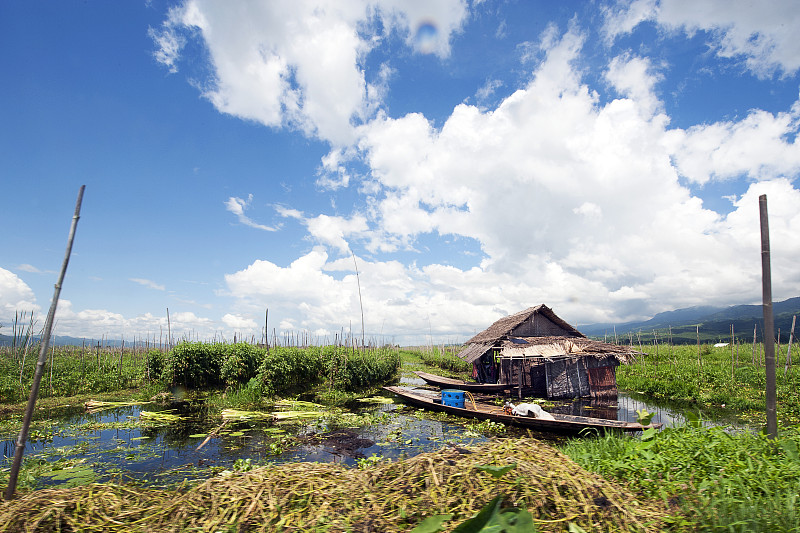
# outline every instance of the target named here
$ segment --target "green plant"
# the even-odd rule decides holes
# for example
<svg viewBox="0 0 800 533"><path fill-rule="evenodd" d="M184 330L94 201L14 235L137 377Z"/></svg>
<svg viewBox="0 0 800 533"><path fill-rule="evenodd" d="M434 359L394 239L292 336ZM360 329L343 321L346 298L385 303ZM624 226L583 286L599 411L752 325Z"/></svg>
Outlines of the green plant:
<svg viewBox="0 0 800 533"><path fill-rule="evenodd" d="M772 440L762 433L731 434L721 427L704 427L696 417L690 417L689 423L683 427L666 429L660 432L653 429L645 430L640 439L610 435L600 438L571 441L562 449L579 464L606 477L627 482L632 490L678 506L685 517L675 519L702 525L703 530L750 531L797 531L800 527L800 513L796 510L800 492L800 461L797 451L800 447L800 432L794 430Z"/></svg>

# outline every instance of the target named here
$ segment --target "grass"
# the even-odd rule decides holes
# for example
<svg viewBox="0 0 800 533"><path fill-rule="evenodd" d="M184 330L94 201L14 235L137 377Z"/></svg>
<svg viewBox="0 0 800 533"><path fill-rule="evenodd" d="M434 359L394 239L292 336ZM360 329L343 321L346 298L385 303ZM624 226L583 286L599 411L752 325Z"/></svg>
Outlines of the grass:
<svg viewBox="0 0 800 533"><path fill-rule="evenodd" d="M423 346L416 351L423 364L438 368L463 377L464 374L470 375L472 370L472 364L461 359L456 356L461 347L443 346Z"/></svg>
<svg viewBox="0 0 800 533"><path fill-rule="evenodd" d="M795 429L785 432L774 441L759 433L732 434L719 427L703 427L696 419L683 427L665 429L659 433L648 429L641 439L607 435L601 438L570 441L561 449L580 465L607 478L627 484L630 492L659 500L679 511L669 522L674 529L743 532L762 531L779 532L800 531L800 456L800 433Z"/></svg>
<svg viewBox="0 0 800 533"><path fill-rule="evenodd" d="M710 345L695 346L689 345L673 346L661 344L641 346L644 354L637 363L618 367L617 378L619 389L639 392L652 397L685 402L708 407L724 407L735 411L746 420L763 424L766 420L766 405L765 401L766 375L763 360L763 347L748 345L729 346L716 348ZM800 424L800 369L799 365L790 366L788 373L784 374L786 346L781 349L776 377L777 397L777 413L780 426L789 427ZM796 354L793 359L798 362Z"/></svg>

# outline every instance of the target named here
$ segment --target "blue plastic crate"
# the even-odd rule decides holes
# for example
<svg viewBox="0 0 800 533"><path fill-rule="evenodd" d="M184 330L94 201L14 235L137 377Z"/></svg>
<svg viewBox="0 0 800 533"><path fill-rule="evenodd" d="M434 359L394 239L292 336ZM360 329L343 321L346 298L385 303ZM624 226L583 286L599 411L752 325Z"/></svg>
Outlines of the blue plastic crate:
<svg viewBox="0 0 800 533"><path fill-rule="evenodd" d="M455 407L464 408L465 406L465 396L464 391L451 389L443 389L441 392L441 400L442 404Z"/></svg>

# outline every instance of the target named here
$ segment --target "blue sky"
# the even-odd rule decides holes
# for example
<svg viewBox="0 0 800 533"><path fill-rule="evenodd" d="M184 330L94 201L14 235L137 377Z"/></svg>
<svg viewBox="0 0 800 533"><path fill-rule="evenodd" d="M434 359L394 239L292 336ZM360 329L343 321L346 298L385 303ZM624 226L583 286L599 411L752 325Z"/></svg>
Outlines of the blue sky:
<svg viewBox="0 0 800 533"><path fill-rule="evenodd" d="M800 12L793 2L662 1L604 2L494 1L214 2L210 0L105 2L13 2L0 3L0 177L3 193L0 287L0 332L8 333L15 311L35 311L42 325L63 255L78 188L86 184L83 210L57 316L56 334L84 337L154 338L166 330L168 308L174 335L202 339L262 336L266 308L271 332L308 332L322 343L344 330L361 333L360 284L367 337L403 343L462 341L504 315L544 302L573 325L647 318L660 311L696 305L728 305L760 302L759 194L769 196L774 300L800 295L800 189L800 100Z"/></svg>

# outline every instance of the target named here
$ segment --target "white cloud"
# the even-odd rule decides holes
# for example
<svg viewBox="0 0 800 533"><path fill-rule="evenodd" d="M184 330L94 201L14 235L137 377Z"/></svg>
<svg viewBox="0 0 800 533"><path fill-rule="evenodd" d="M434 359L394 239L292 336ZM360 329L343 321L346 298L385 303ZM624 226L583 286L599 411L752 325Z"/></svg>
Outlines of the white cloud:
<svg viewBox="0 0 800 533"><path fill-rule="evenodd" d="M656 84L664 77L658 73L654 72L653 68L648 59L639 57L621 56L612 59L605 74L606 78L620 95L635 101L642 107L646 116L661 111L663 106L655 94Z"/></svg>
<svg viewBox="0 0 800 533"><path fill-rule="evenodd" d="M222 317L226 325L260 323L265 307L281 330L359 331L362 303L368 336L390 331L410 336L469 336L501 316L543 302L569 321L582 323L643 318L662 310L691 305L757 301L760 291L757 231L757 194L768 191L776 240L773 281L775 295L795 296L800 280L793 267L800 259L796 190L792 180L800 171L797 142L800 103L780 114L754 110L741 120L670 129L670 120L656 91L663 67L630 52L610 60L604 77L619 97L604 103L582 79L580 65L585 37L574 21L565 34L551 24L537 42L520 45L523 64L533 65L529 82L490 110L461 103L439 128L420 112L392 118L379 105L390 71L379 81L367 81L361 64L381 35L373 34L368 22L379 16L392 28L407 27L409 40L416 20L424 20L414 6L402 12L391 2L330 4L309 13L309 3L269 4L246 9L247 24L217 6L194 0L184 5L180 25L195 27L208 47L218 81L205 95L222 111L279 128L289 123L331 143L330 153L321 161L317 185L333 191L357 186L367 208L348 215L311 214L277 205L277 215L304 223L316 247L285 266L261 259L224 278L237 312ZM607 16L609 37L631 31L644 19L687 32L708 30L719 55L742 55L756 73L797 68L785 52L791 48L768 22L745 22L746 9L737 3L731 13L687 9L682 19L674 13L677 2L629 2ZM380 257L380 253L413 250L422 238L441 239L455 234L480 243L481 263L459 268L442 264L406 264ZM708 210L686 185L745 175L754 182L727 216ZM229 199L225 206L244 224L269 230L244 216L251 197ZM456 9L446 14L440 37L457 31L464 17ZM358 257L360 280L356 280L352 258L342 255L356 243L363 244L370 257ZM445 57L444 40L419 43L408 40L409 46ZM752 26L777 43L767 50L761 36L749 44L737 39ZM327 40L328 50L320 51L319 39Z"/></svg>
<svg viewBox="0 0 800 533"><path fill-rule="evenodd" d="M490 98L495 92L499 88L503 86L503 82L501 80L493 79L487 79L483 86L479 88L476 93L476 97L479 102L484 102Z"/></svg>
<svg viewBox="0 0 800 533"><path fill-rule="evenodd" d="M209 318L198 316L194 312L180 311L171 311L168 319L165 312L161 317L148 313L126 318L123 314L104 309L89 309L75 310L71 301L60 299L57 308L55 326L55 334L60 335L98 339L105 337L110 338L166 343L170 332L175 343L184 339L191 340L208 340L222 336L232 337L236 331L230 328L226 330L224 321L217 322Z"/></svg>
<svg viewBox="0 0 800 533"><path fill-rule="evenodd" d="M700 31L709 32L709 45L720 57L743 59L747 68L760 77L769 77L777 71L789 76L800 70L800 42L796 37L800 24L800 13L794 0L778 0L767 2L752 2L744 0L707 0L700 2L689 0L636 0L619 2L615 8L606 9L605 31L609 41L621 34L630 33L640 22L653 21L669 31L683 31L690 35Z"/></svg>
<svg viewBox="0 0 800 533"><path fill-rule="evenodd" d="M288 125L338 146L348 145L354 140L352 124L364 121L374 112L384 92L387 70L382 69L374 80L367 80L363 68L366 55L381 39L395 31L406 36L407 43L418 51L446 57L449 53L449 39L460 29L467 15L464 0L448 0L431 3L394 0L338 2L321 3L302 0L287 2L241 2L235 7L208 0L187 0L171 10L159 31L150 31L157 47L156 58L174 72L185 38L201 39L208 51L213 75L202 92L219 111L274 127L282 127ZM378 27L383 27L383 34L377 34Z"/></svg>
<svg viewBox="0 0 800 533"><path fill-rule="evenodd" d="M789 111L774 114L761 110L753 110L741 120L698 125L685 130L674 129L665 140L670 151L674 154L676 165L683 176L693 182L703 184L713 179L728 179L744 175L755 180L772 179L788 175L797 175L800 170L800 143L797 136L800 131L800 100Z"/></svg>
<svg viewBox="0 0 800 533"><path fill-rule="evenodd" d="M152 281L147 279L137 278L129 278L129 281L131 281L146 287L156 290L163 291L165 290L165 286Z"/></svg>
<svg viewBox="0 0 800 533"><path fill-rule="evenodd" d="M223 316L222 320L230 329L242 332L251 332L258 329L259 327L253 319L243 317L239 315L228 313Z"/></svg>
<svg viewBox="0 0 800 533"><path fill-rule="evenodd" d="M346 238L356 235L360 235L368 230L367 219L363 216L357 214L350 218L335 216L322 215L305 220L309 232L312 237L322 244L338 249L342 253L349 253L350 246Z"/></svg>
<svg viewBox="0 0 800 533"><path fill-rule="evenodd" d="M17 266L17 269L21 271L32 273L41 273L43 272L34 266L29 264L22 264Z"/></svg>
<svg viewBox="0 0 800 533"><path fill-rule="evenodd" d="M5 327L12 320L16 312L40 312L40 307L36 302L36 298L32 289L21 279L13 273L0 267L0 321Z"/></svg>
<svg viewBox="0 0 800 533"><path fill-rule="evenodd" d="M225 202L226 210L234 214L241 224L254 228L272 232L277 231L277 228L257 223L248 217L245 213L245 211L249 206L254 196L251 193L246 200L236 197L231 197Z"/></svg>

